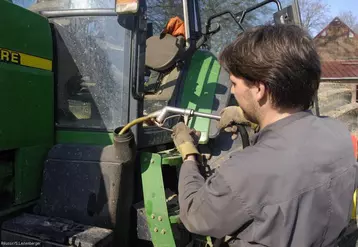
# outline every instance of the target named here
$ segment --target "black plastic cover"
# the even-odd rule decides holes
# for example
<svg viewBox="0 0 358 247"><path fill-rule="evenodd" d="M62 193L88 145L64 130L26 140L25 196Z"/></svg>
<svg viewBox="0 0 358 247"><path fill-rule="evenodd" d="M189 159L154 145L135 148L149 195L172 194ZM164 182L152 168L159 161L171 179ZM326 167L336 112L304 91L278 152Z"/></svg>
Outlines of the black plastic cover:
<svg viewBox="0 0 358 247"><path fill-rule="evenodd" d="M62 246L101 247L108 246L112 243L113 237L113 231L108 229L101 228L79 224L69 220L58 218L52 218L29 214L24 214L14 218L13 218L3 223L1 234L1 241L12 243L27 241L33 243L35 247L40 245L38 243L49 245L54 245L61 244Z"/></svg>
<svg viewBox="0 0 358 247"><path fill-rule="evenodd" d="M82 224L106 228L113 229L122 246L126 246L130 224L130 214L133 196L134 176L134 165L130 162L123 162L117 157L114 146L105 146L67 145L58 144L51 149L46 160L44 168L42 193L36 214L52 217L66 218Z"/></svg>

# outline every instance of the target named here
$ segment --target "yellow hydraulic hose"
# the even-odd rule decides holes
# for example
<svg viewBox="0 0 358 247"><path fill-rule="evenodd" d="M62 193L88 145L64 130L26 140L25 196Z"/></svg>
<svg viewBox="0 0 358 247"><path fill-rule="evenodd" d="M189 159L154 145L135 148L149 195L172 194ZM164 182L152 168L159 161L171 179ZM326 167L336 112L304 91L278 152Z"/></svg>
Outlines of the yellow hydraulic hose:
<svg viewBox="0 0 358 247"><path fill-rule="evenodd" d="M356 219L356 215L357 201L357 190L355 190L353 196L353 201L352 199L353 203L352 203L353 205L351 219L355 220Z"/></svg>
<svg viewBox="0 0 358 247"><path fill-rule="evenodd" d="M140 123L150 119L156 116L153 114L149 114L149 115L138 118L132 121L126 125L124 127L119 133L119 135L121 135L125 133L129 129L133 126Z"/></svg>

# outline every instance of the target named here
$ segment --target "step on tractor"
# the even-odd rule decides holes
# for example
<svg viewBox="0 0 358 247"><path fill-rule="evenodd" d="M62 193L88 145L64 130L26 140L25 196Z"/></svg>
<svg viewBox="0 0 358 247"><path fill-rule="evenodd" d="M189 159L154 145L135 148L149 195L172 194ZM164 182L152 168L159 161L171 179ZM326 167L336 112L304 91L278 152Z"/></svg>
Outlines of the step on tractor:
<svg viewBox="0 0 358 247"><path fill-rule="evenodd" d="M223 31L220 20L227 20L243 32L247 29L244 23L248 15L254 15L270 4L271 24L299 23L299 11L295 4L283 8L278 0L254 1L236 13L229 9L215 13L202 20L200 0L183 0L180 4L183 12L169 18L158 33L152 34L158 24L148 18L149 0L95 0L91 1L71 0L39 1L28 9L19 6L7 0L0 0L0 113L2 117L0 123L0 217L2 245L69 246L154 246L158 247L191 246L213 246L217 240L208 236L201 236L188 232L180 221L177 196L178 174L182 161L171 139L171 129L179 120L201 132L199 147L204 156L203 175L210 176L215 170L214 164L226 158L234 151L250 145L248 137L253 130L239 125L240 137L233 141L228 134L217 129L216 123L223 108L233 103L228 73L220 67L217 57L210 49L213 39Z"/></svg>

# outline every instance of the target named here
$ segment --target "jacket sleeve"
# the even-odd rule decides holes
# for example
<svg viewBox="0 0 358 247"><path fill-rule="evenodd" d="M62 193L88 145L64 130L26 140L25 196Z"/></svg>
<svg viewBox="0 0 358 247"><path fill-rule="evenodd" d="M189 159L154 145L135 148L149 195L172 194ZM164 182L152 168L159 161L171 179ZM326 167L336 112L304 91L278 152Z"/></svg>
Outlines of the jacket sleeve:
<svg viewBox="0 0 358 247"><path fill-rule="evenodd" d="M234 194L222 175L218 170L210 177L205 181L201 175L195 161L185 161L181 168L179 178L179 194L180 218L187 230L193 233L205 236L210 236L220 238L233 233L252 219L249 214L239 196Z"/></svg>

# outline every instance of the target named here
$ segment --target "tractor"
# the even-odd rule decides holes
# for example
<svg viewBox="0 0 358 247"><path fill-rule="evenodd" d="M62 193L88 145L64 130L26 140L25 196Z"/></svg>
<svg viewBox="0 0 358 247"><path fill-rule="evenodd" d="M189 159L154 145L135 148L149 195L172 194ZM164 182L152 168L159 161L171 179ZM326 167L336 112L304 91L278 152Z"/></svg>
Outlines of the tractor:
<svg viewBox="0 0 358 247"><path fill-rule="evenodd" d="M221 32L220 18L225 18L236 25L241 31L245 31L244 19L270 3L274 8L271 24L299 23L299 12L296 5L283 8L278 0L256 2L236 13L229 9L209 16L202 28L199 0L182 0L182 33L176 35L163 25L163 32L153 35L153 23L147 19L147 0L68 0L39 2L28 9L18 6L7 0L0 0L0 30L3 34L0 40L0 131L0 216L2 245L67 246L154 246L158 247L191 246L212 246L223 240L189 233L180 222L177 195L177 177L182 161L171 140L171 127L180 120L202 133L199 147L204 156L203 175L210 176L215 170L214 164L228 157L232 151L248 147L251 129L246 126L239 126L240 138L233 141L230 136L216 128L219 113L224 107L233 104L228 73L221 68L216 55L210 51L213 38ZM148 119L155 119L155 124L149 124Z"/></svg>

